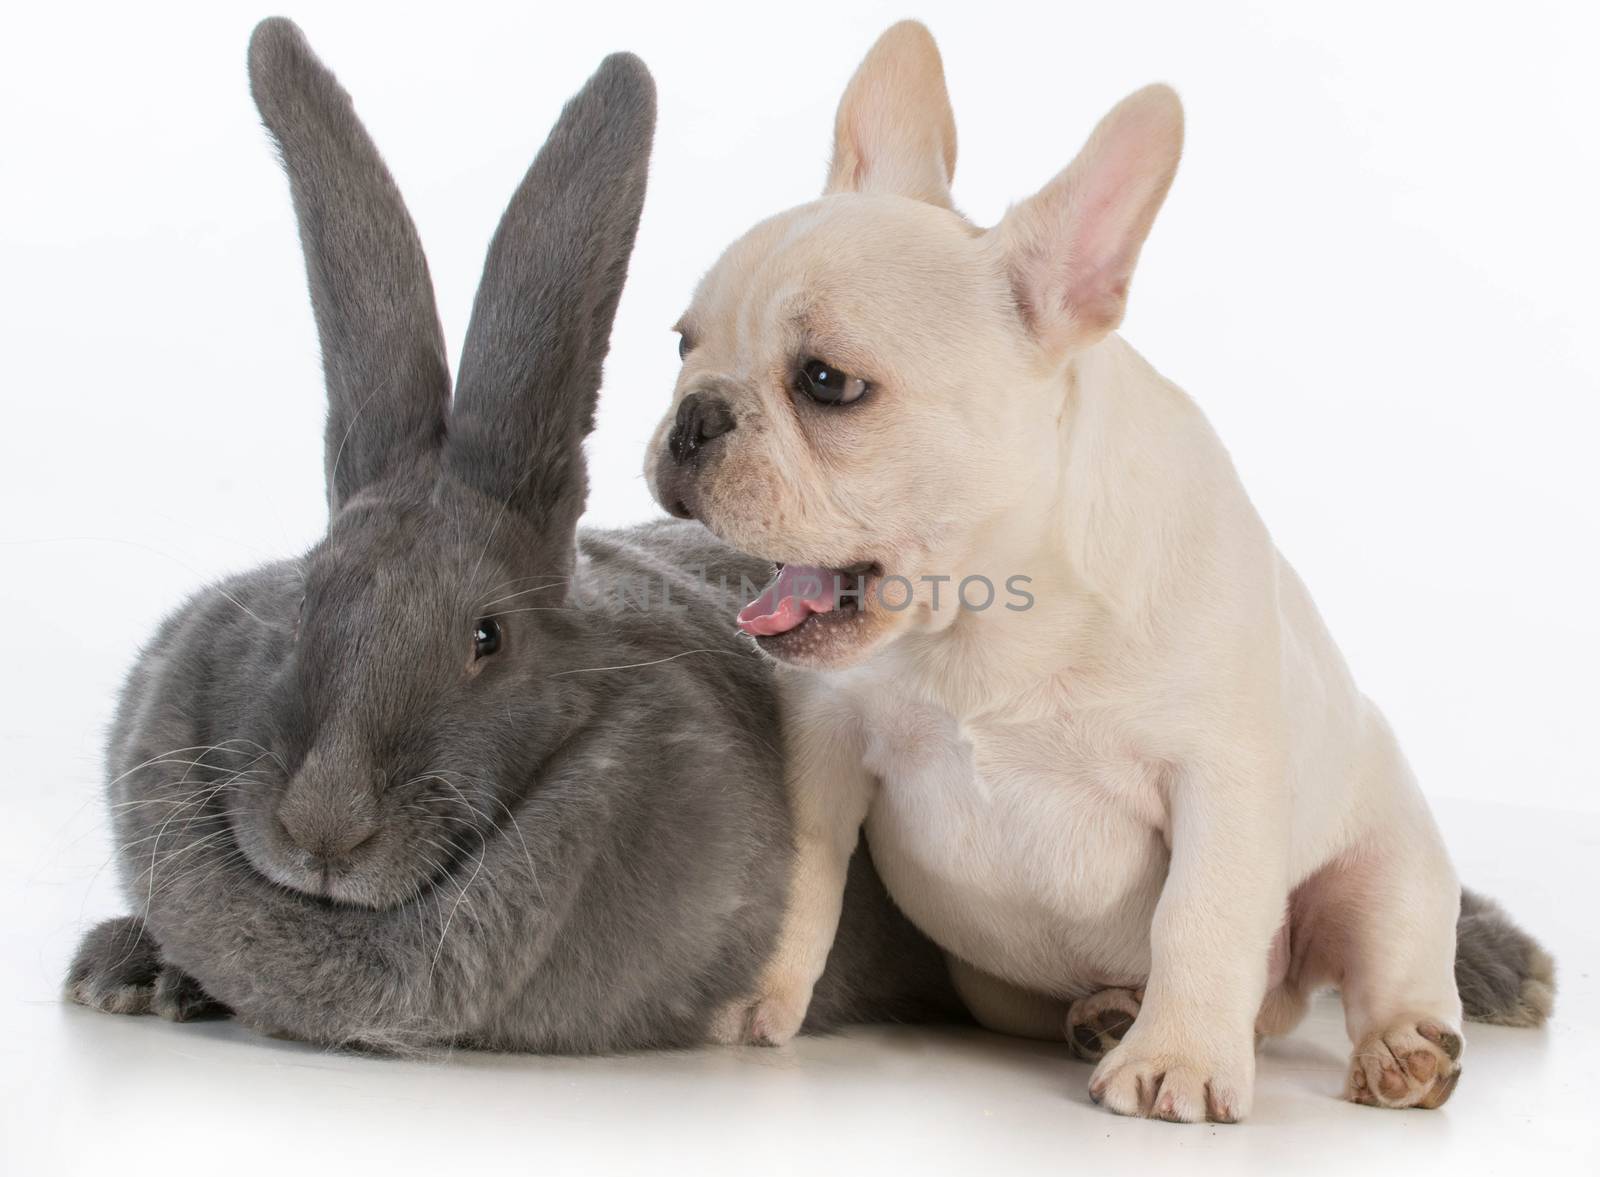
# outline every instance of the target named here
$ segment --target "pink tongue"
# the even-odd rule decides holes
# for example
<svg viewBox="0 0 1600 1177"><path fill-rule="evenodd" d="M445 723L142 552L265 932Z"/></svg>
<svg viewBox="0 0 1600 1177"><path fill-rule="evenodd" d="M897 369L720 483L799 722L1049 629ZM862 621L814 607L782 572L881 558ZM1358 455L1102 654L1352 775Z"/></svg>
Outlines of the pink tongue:
<svg viewBox="0 0 1600 1177"><path fill-rule="evenodd" d="M771 636L793 630L813 614L831 611L836 603L833 574L821 568L786 564L758 598L743 608L736 618L740 629L754 636Z"/></svg>

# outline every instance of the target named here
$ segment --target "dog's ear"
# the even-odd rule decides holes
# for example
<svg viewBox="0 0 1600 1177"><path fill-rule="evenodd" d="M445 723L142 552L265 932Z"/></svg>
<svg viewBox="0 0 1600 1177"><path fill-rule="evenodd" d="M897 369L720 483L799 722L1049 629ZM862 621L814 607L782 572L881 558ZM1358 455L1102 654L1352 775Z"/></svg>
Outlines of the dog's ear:
<svg viewBox="0 0 1600 1177"><path fill-rule="evenodd" d="M950 189L956 160L956 133L939 51L929 30L917 21L903 21L888 29L873 46L848 85L837 112L833 156L824 193L878 193L908 197L944 207L951 205Z"/></svg>
<svg viewBox="0 0 1600 1177"><path fill-rule="evenodd" d="M1034 196L1011 209L996 230L1017 299L1035 335L1048 350L1058 352L1092 343L1117 327L1123 318L1130 282L1142 246L1176 173L1183 142L1183 109L1175 92L1165 85L1151 85L1126 98L1102 120L1074 161Z"/></svg>
<svg viewBox="0 0 1600 1177"><path fill-rule="evenodd" d="M389 172L354 111L349 96L313 53L298 28L285 18L270 18L257 25L249 46L249 84L263 120L278 146L297 215L328 390L325 454L328 502L335 512L365 485L427 469L442 443L450 394L448 369L429 274L414 227Z"/></svg>

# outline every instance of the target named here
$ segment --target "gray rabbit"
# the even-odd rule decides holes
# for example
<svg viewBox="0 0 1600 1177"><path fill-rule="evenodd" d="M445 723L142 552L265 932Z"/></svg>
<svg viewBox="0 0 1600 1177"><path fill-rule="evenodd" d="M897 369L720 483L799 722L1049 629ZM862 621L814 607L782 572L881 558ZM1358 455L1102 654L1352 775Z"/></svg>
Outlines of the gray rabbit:
<svg viewBox="0 0 1600 1177"><path fill-rule="evenodd" d="M111 1012L190 1018L233 1012L258 1029L320 1043L406 1051L456 1045L554 1052L594 1052L706 1042L716 1016L746 997L775 942L793 853L771 670L727 623L737 588L771 573L687 522L578 533L587 488L582 442L592 425L602 364L641 209L654 116L653 83L637 58L613 55L568 105L508 207L490 248L453 396L427 266L398 192L345 94L289 21L260 24L249 49L253 92L291 180L330 398L325 442L329 532L311 552L203 590L166 620L129 675L110 740L108 789L125 892L138 916L109 920L88 933L66 977L71 999ZM855 856L838 936L805 1024L816 1031L864 1020L966 1020L940 954L898 914L861 851ZM1547 958L1488 901L1468 895L1460 927L1458 975L1469 1012L1489 1020L1534 1021L1548 1010Z"/></svg>
<svg viewBox="0 0 1600 1177"><path fill-rule="evenodd" d="M509 205L489 250L453 396L426 263L397 189L341 88L290 22L270 19L255 30L248 57L254 98L280 149L298 217L326 375L328 534L311 552L203 590L166 621L130 673L110 740L109 791L125 894L140 916L104 922L87 936L67 980L73 998L104 1009L188 1018L230 1009L258 1028L320 1043L399 1049L460 1045L585 1053L703 1042L714 1013L748 990L775 939L792 855L771 673L726 621L731 591L765 573L692 524L664 523L611 533L577 533L587 488L582 443L592 424L602 364L641 209L654 119L653 81L636 57L610 56L565 110ZM819 1029L860 1020L960 1018L942 957L896 911L859 854L847 924L811 1021Z"/></svg>

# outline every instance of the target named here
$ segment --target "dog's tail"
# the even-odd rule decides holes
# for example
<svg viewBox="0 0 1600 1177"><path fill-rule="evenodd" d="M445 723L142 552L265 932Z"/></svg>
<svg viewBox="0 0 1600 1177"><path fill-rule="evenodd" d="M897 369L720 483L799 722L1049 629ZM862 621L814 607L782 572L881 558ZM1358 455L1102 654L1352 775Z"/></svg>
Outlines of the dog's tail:
<svg viewBox="0 0 1600 1177"><path fill-rule="evenodd" d="M1497 902L1464 888L1457 933L1456 980L1467 1020L1519 1027L1535 1027L1543 1024L1552 1012L1556 988L1554 960L1535 939L1516 925Z"/></svg>

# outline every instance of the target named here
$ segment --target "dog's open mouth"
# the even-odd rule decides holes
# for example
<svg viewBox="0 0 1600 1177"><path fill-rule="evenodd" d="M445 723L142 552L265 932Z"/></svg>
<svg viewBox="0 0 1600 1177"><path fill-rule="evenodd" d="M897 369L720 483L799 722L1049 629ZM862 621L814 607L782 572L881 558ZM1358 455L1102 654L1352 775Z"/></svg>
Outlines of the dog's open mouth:
<svg viewBox="0 0 1600 1177"><path fill-rule="evenodd" d="M779 564L774 578L758 597L740 611L737 619L740 630L760 640L772 639L850 621L859 616L883 570L877 562L865 561L842 568L832 568L795 564Z"/></svg>

